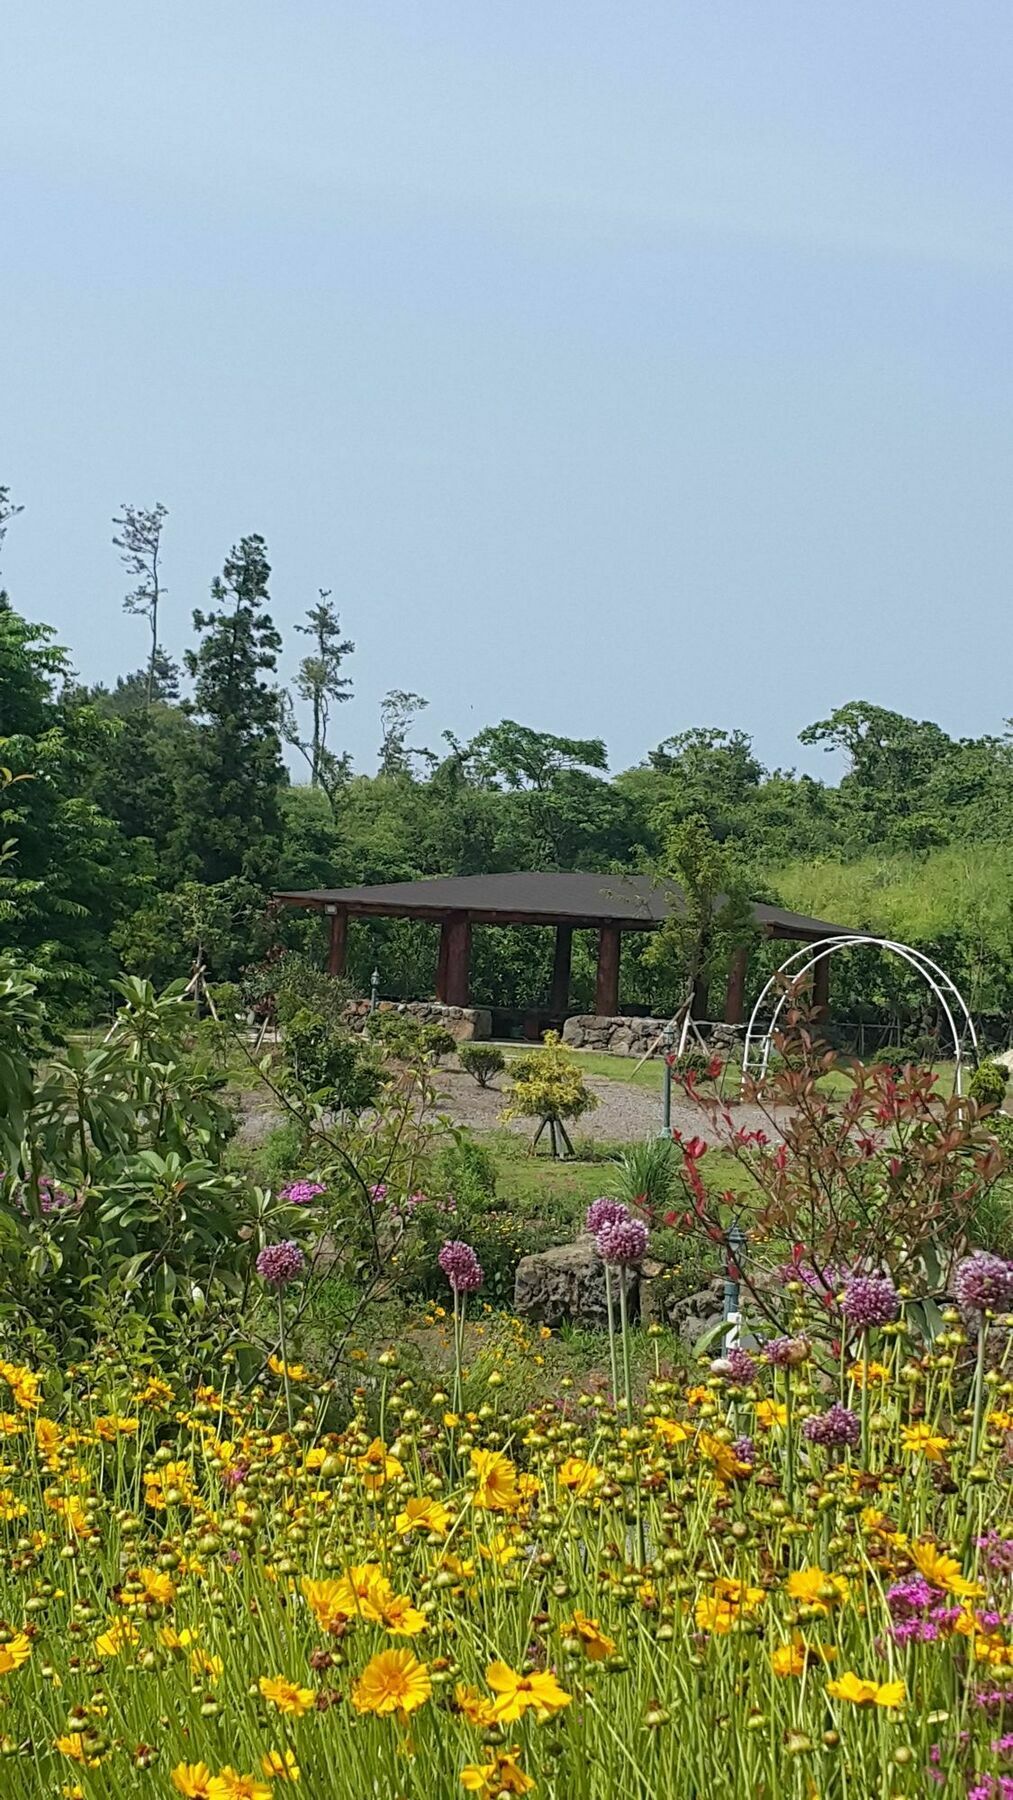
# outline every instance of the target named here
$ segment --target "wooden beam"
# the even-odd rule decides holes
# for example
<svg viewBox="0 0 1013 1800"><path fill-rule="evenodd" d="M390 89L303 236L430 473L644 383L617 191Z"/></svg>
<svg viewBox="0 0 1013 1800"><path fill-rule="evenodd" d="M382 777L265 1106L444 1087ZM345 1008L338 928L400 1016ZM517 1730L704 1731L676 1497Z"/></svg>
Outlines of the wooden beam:
<svg viewBox="0 0 1013 1800"><path fill-rule="evenodd" d="M447 919L443 928L446 934L445 987L444 1004L459 1007L467 1007L469 1003L471 936L471 923L466 915L456 914Z"/></svg>
<svg viewBox="0 0 1013 1800"><path fill-rule="evenodd" d="M617 1015L619 1007L619 982L621 935L619 927L613 924L606 924L600 928L597 966L595 1011L598 1016L611 1017Z"/></svg>
<svg viewBox="0 0 1013 1800"><path fill-rule="evenodd" d="M560 924L556 926L554 956L550 997L550 1007L553 1014L565 1015L569 1002L573 931L571 926Z"/></svg>
<svg viewBox="0 0 1013 1800"><path fill-rule="evenodd" d="M435 988L437 1001L446 1004L447 969L450 927L450 917L444 917L442 921L438 957Z"/></svg>
<svg viewBox="0 0 1013 1800"><path fill-rule="evenodd" d="M730 1024L740 1024L744 1017L745 988L749 958L749 947L743 944L734 951L731 959L726 990L724 1021Z"/></svg>
<svg viewBox="0 0 1013 1800"><path fill-rule="evenodd" d="M347 946L348 912L342 908L329 915L329 937L327 967L328 974L333 977L343 976L346 968Z"/></svg>

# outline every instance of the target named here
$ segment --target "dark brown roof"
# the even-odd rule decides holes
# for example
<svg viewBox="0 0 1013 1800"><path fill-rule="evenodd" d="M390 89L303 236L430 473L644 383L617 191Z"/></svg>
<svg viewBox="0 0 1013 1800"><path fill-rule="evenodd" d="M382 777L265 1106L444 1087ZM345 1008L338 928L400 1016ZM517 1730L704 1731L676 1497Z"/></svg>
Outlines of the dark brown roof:
<svg viewBox="0 0 1013 1800"><path fill-rule="evenodd" d="M673 909L674 888L658 886L648 876L570 872L517 872L499 874L428 878L417 881L309 891L279 891L274 897L285 904L320 909L335 907L354 915L442 918L449 913L465 913L474 923L570 924L581 928L613 923L628 929L651 929L661 923ZM761 901L753 904L756 921L768 935L803 940L849 935L849 928L797 914Z"/></svg>

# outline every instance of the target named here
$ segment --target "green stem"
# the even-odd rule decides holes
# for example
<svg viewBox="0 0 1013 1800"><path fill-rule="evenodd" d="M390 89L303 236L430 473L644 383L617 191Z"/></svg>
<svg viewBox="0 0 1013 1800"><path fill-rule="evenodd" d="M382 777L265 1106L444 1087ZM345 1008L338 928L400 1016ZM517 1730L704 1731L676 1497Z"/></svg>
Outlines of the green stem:
<svg viewBox="0 0 1013 1800"><path fill-rule="evenodd" d="M970 1451L970 1463L972 1467L976 1464L979 1452L984 1406L985 1387L984 1383L987 1328L984 1313L979 1320L977 1352L974 1382L973 1417Z"/></svg>
<svg viewBox="0 0 1013 1800"><path fill-rule="evenodd" d="M293 1413L289 1378L284 1309L282 1291L279 1285L277 1294L279 1329L279 1344L283 1370L283 1382L288 1428L291 1433L293 1426Z"/></svg>
<svg viewBox="0 0 1013 1800"><path fill-rule="evenodd" d="M617 1407L619 1394L617 1353L616 1351L612 1283L610 1266L606 1261L604 1268L605 1289L613 1401L613 1405Z"/></svg>

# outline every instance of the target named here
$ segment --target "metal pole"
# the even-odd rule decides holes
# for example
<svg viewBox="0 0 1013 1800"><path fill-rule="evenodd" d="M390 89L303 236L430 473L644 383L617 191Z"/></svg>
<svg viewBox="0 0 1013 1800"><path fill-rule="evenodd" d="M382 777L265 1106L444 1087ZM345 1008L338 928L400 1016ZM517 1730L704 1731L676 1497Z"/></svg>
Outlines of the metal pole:
<svg viewBox="0 0 1013 1800"><path fill-rule="evenodd" d="M739 1270L742 1264L747 1246L747 1237L737 1220L732 1222L725 1237L727 1255L724 1288L724 1309L725 1329L723 1347L726 1352L739 1342L741 1324Z"/></svg>
<svg viewBox="0 0 1013 1800"><path fill-rule="evenodd" d="M379 1002L379 989L380 977L378 968L374 968L371 977L371 988L369 1008L371 1014L376 1012Z"/></svg>
<svg viewBox="0 0 1013 1800"><path fill-rule="evenodd" d="M673 1055L674 1035L672 1024L667 1024L664 1029L662 1037L664 1064L663 1072L662 1113L662 1125L658 1134L661 1138L671 1138L671 1113L672 1073L671 1060Z"/></svg>

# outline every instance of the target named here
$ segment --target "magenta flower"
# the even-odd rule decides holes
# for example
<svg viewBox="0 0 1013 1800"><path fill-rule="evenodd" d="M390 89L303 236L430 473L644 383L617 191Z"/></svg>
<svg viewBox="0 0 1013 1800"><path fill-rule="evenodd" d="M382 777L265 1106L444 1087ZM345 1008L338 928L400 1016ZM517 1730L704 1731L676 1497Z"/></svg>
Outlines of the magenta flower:
<svg viewBox="0 0 1013 1800"><path fill-rule="evenodd" d="M282 1201L299 1206L309 1205L326 1192L326 1187L322 1184L310 1181L297 1181L287 1185L280 1190L279 1197Z"/></svg>
<svg viewBox="0 0 1013 1800"><path fill-rule="evenodd" d="M639 1263L645 1254L648 1246L648 1230L643 1222L626 1215L604 1223L595 1234L595 1243L599 1255L608 1265L629 1266Z"/></svg>
<svg viewBox="0 0 1013 1800"><path fill-rule="evenodd" d="M483 1282L483 1271L474 1250L461 1240L448 1240L443 1246L438 1255L439 1266L447 1278L453 1292L466 1294L477 1290Z"/></svg>
<svg viewBox="0 0 1013 1800"><path fill-rule="evenodd" d="M803 1435L811 1442L825 1447L856 1446L861 1436L861 1423L856 1414L838 1402L833 1404L825 1413L807 1416L802 1423Z"/></svg>
<svg viewBox="0 0 1013 1800"><path fill-rule="evenodd" d="M864 1330L888 1324L897 1318L900 1307L899 1297L892 1281L886 1276L870 1275L852 1277L845 1286L841 1303L844 1316L855 1329Z"/></svg>
<svg viewBox="0 0 1013 1800"><path fill-rule="evenodd" d="M585 1214L585 1231L596 1236L603 1226L628 1217L630 1212L623 1202L607 1196L600 1196L590 1203Z"/></svg>
<svg viewBox="0 0 1013 1800"><path fill-rule="evenodd" d="M267 1284L280 1290L304 1271L305 1257L298 1245L293 1240L285 1240L278 1243L266 1246L258 1254L255 1267L257 1272Z"/></svg>
<svg viewBox="0 0 1013 1800"><path fill-rule="evenodd" d="M991 1253L979 1250L965 1258L958 1264L954 1275L953 1290L958 1303L970 1311L981 1313L988 1311L1002 1311L1013 1304L1013 1265Z"/></svg>
<svg viewBox="0 0 1013 1800"><path fill-rule="evenodd" d="M770 1365L777 1368L786 1369L799 1366L809 1358L810 1348L808 1340L803 1336L795 1337L784 1336L768 1341L764 1348L763 1354Z"/></svg>

